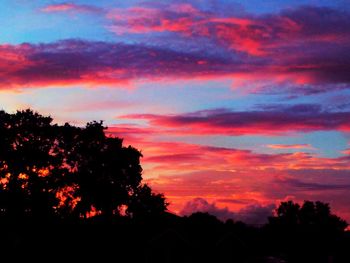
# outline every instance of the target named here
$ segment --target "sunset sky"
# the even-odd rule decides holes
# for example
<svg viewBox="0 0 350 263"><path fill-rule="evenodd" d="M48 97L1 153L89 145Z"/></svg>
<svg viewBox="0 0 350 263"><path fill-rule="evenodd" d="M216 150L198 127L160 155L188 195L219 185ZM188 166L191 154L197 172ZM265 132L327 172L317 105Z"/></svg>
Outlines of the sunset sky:
<svg viewBox="0 0 350 263"><path fill-rule="evenodd" d="M109 128L108 132L124 138L124 142L142 151L143 178L157 191L164 193L170 202L169 211L186 214L196 211L209 211L224 219L231 217L253 223L260 223L280 201L289 200L318 200L330 203L332 210L350 222L350 1L303 0L287 1L269 0L230 1L220 0L164 1L80 0L65 2L46 0L2 0L0 6L0 107L9 112L27 108L50 115L59 123L67 122L81 126L91 120L103 120Z"/></svg>

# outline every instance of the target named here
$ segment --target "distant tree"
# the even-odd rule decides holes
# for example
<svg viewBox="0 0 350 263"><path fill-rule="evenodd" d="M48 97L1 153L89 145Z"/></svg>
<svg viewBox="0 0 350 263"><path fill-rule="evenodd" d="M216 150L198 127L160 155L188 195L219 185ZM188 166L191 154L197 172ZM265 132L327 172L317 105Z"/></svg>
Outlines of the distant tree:
<svg viewBox="0 0 350 263"><path fill-rule="evenodd" d="M282 202L276 210L275 216L269 218L269 223L264 227L265 238L269 240L270 246L266 249L271 249L270 253L283 255L287 262L297 263L302 262L328 262L330 255L338 254L337 247L344 236L347 223L339 217L331 213L331 210L328 203L306 201L301 205L292 201Z"/></svg>
<svg viewBox="0 0 350 263"><path fill-rule="evenodd" d="M214 226L218 226L223 224L224 223L217 218L217 217L206 212L195 212L189 216L187 220L190 224L197 225Z"/></svg>
<svg viewBox="0 0 350 263"><path fill-rule="evenodd" d="M291 201L287 201L289 202L282 202L278 208L276 209L276 213L277 217L271 219L275 219L279 224L291 226L296 225L299 223L299 217L300 205Z"/></svg>
<svg viewBox="0 0 350 263"><path fill-rule="evenodd" d="M153 193L150 187L146 184L139 186L133 194L128 203L127 214L133 217L140 218L157 216L163 213L166 209L168 204L165 200L164 194L159 194Z"/></svg>
<svg viewBox="0 0 350 263"><path fill-rule="evenodd" d="M160 213L165 211L167 205L163 196L154 194L148 186L142 184L142 169L140 163L141 153L133 147L123 147L122 139L106 135L102 122L90 122L84 128L72 126L68 124L61 125L53 124L52 118L43 116L30 110L25 110L10 114L0 110L0 215L13 218L39 218L44 219L56 217L85 217L98 214L108 217L119 215L120 207L129 205L134 214L141 214L145 211L156 211ZM138 206L134 205L136 203L143 204Z"/></svg>
<svg viewBox="0 0 350 263"><path fill-rule="evenodd" d="M282 227L286 228L290 230L294 229L297 227L305 229L313 229L319 231L327 231L340 232L345 230L348 225L346 221L335 215L331 213L331 210L328 203L305 201L302 206L292 201L287 202L282 202L276 210L276 216L269 218L269 223L271 226Z"/></svg>

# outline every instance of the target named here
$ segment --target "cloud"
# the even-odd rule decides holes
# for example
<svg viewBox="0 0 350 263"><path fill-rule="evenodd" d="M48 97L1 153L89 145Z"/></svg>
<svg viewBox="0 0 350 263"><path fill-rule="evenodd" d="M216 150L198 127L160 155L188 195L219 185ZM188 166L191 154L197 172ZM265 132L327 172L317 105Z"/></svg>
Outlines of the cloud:
<svg viewBox="0 0 350 263"><path fill-rule="evenodd" d="M250 224L258 225L266 223L269 216L272 216L272 213L275 208L274 204L263 206L259 204L249 205L243 208L236 212L230 211L227 207L221 208L216 205L216 203L209 203L206 199L202 198L195 198L185 204L180 214L185 215L190 215L195 212L206 212L217 217L219 220L225 221L228 219L233 219L236 221L241 221Z"/></svg>
<svg viewBox="0 0 350 263"><path fill-rule="evenodd" d="M214 9L204 11L189 4L161 4L153 2L124 9L114 9L105 14L112 24L112 29L122 34L144 34L147 38L139 37L132 41L127 37L128 43L98 42L70 39L52 43L11 45L5 44L0 45L0 89L58 86L97 86L102 85L131 87L138 82L166 80L170 81L187 80L229 79L234 80L233 88L242 88L251 93L265 93L312 94L334 90L348 89L350 81L348 70L350 66L350 14L346 11L327 8L305 6L282 11L277 14L254 15L243 13L239 16L234 13L216 13ZM42 7L42 12L106 12L98 7L65 2Z"/></svg>
<svg viewBox="0 0 350 263"><path fill-rule="evenodd" d="M219 219L224 221L228 219L232 219L235 217L235 213L232 212L227 209L229 208L221 208L217 207L215 203L210 203L206 200L202 198L196 198L186 203L183 209L180 213L182 215L191 215L192 213L199 212L206 212L217 217Z"/></svg>
<svg viewBox="0 0 350 263"><path fill-rule="evenodd" d="M286 186L284 187L289 187L296 188L300 190L315 191L324 191L345 190L350 190L350 184L329 184L313 182L307 182L303 181L293 178L280 178L278 179L280 184Z"/></svg>
<svg viewBox="0 0 350 263"><path fill-rule="evenodd" d="M350 112L323 111L319 105L299 104L301 105L282 106L279 108L275 108L251 111L234 111L227 109L221 109L205 110L181 114L173 115L139 114L133 114L119 117L132 120L147 120L153 127L165 128L176 134L187 135L284 135L295 132L307 132L337 130L344 131L350 131L350 123L349 125ZM289 148L308 148L307 145L294 145L285 146L278 145L270 147Z"/></svg>
<svg viewBox="0 0 350 263"><path fill-rule="evenodd" d="M258 15L215 12L215 10L202 10L190 4L163 4L151 2L124 9L118 8L107 11L106 16L111 30L119 34L127 34L121 38L129 43L98 42L70 39L52 43L11 45L0 44L0 89L75 85L94 86L102 85L119 86L131 86L136 82L167 80L169 81L188 80L228 79L233 80L233 88L240 88L252 93L285 93L294 95L309 94L338 90L349 89L350 77L348 70L350 66L350 13L345 10L338 10L330 8L305 6L283 10L279 13ZM41 9L45 12L106 12L97 7L66 2L46 6ZM134 34L143 36L132 38Z"/></svg>
<svg viewBox="0 0 350 263"><path fill-rule="evenodd" d="M157 133L163 134L159 129L149 127L149 129L137 129L137 134L128 134L125 143L130 144L142 150L143 157L144 179L157 191L164 193L170 202L170 210L180 213L184 204L196 197L203 197L211 204L215 202L219 208L226 205L229 211L238 211L243 208L250 205L274 203L278 200L284 200L288 196L293 196L296 201L310 200L333 201L332 206L341 214L345 214L349 210L343 202L344 197L349 196L350 175L350 158L346 156L331 158L322 157L315 153L294 152L288 153L273 153L267 154L249 150L201 145L179 142L159 141ZM118 125L112 128L118 132ZM138 126L130 126L131 131ZM121 128L127 130L127 124Z"/></svg>
<svg viewBox="0 0 350 263"><path fill-rule="evenodd" d="M246 204L244 205L250 204L257 203L257 200L251 199L236 199L225 198L221 199L217 199L216 201L220 203L237 204Z"/></svg>
<svg viewBox="0 0 350 263"><path fill-rule="evenodd" d="M49 13L58 12L66 12L85 13L104 13L104 9L95 6L89 5L81 5L73 3L67 2L63 2L65 3L60 3L47 5L39 9L43 12Z"/></svg>
<svg viewBox="0 0 350 263"><path fill-rule="evenodd" d="M310 200L318 200L326 202L330 202L339 215L343 215L349 218L350 211L346 202L350 197L349 187L350 183L350 156L343 156L331 158L323 157L314 152L306 153L301 151L284 153L277 152L268 154L250 150L235 148L207 146L176 141L170 142L158 136L164 134L156 127L149 127L145 130L137 126L130 126L130 134L126 135L125 144L130 144L142 150L143 157L144 179L154 189L165 194L170 202L170 210L178 213L183 209L183 205L196 197L204 198L210 204L214 203L221 209L226 206L228 210L220 211L227 217L230 211L239 211L247 206L261 204L269 204L284 200L291 196L297 201ZM128 129L128 125L124 125L121 132ZM120 131L116 125L112 132ZM132 135L134 128L137 133Z"/></svg>
<svg viewBox="0 0 350 263"><path fill-rule="evenodd" d="M0 45L0 89L28 87L43 87L55 85L59 86L76 85L113 85L117 84L126 85L131 81L143 80L147 79L154 80L167 78L172 79L190 79L194 77L205 78L216 75L226 75L230 73L230 60L208 56L198 53L189 53L185 51L176 51L155 47L151 47L138 44L131 44L100 42L95 42L71 39L48 44ZM199 63L204 60L208 63Z"/></svg>
<svg viewBox="0 0 350 263"><path fill-rule="evenodd" d="M291 83L303 86L298 92L307 94L328 91L326 90L347 88L350 78L348 72L349 65L350 23L350 13L345 10L340 10L324 7L301 6L284 10L279 13L257 15L249 14L243 12L240 16L235 13L216 13L214 9L204 11L189 4L175 4L165 5L150 4L121 9L116 8L110 11L106 17L114 23L109 29L118 34L142 34L150 36L154 35L155 42L160 43L166 39L172 39L164 45L176 43L179 39L183 39L182 44L193 43L193 47L212 45L218 53L222 48L227 57L234 55L239 65L246 65L242 68L230 71L236 78L250 82L252 79L266 82L271 81L280 84L272 89L278 91L282 83L288 89L296 90Z"/></svg>
<svg viewBox="0 0 350 263"><path fill-rule="evenodd" d="M131 33L167 32L165 31L182 33L191 36L195 20L205 19L206 15L192 6L191 4L173 4L171 5L150 5L138 6L125 9L117 8L113 9L107 14L107 18L113 21L114 25L109 29L118 34Z"/></svg>
<svg viewBox="0 0 350 263"><path fill-rule="evenodd" d="M273 149L313 149L312 145L308 144L270 144L266 147Z"/></svg>
<svg viewBox="0 0 350 263"><path fill-rule="evenodd" d="M153 168L146 171L149 177L160 175L172 176L185 174L187 177L182 178L179 182L183 182L186 178L195 178L200 178L200 182L208 182L210 186L219 185L221 182L233 180L233 182L239 184L240 176L248 180L245 174L252 174L259 173L263 171L270 172L272 176L276 172L285 173L285 171L306 169L306 175L310 173L307 169L322 170L326 173L333 174L332 170L344 170L348 169L350 162L349 156L343 156L332 158L321 157L316 153L308 153L299 151L288 153L263 153L250 150L234 148L209 146L180 142L159 141L152 131L152 129L146 130L140 129L136 126L130 126L130 130L127 125L122 125L119 130L118 126L112 127L112 133L117 136L119 131L130 131L131 134L126 133L126 142L129 143L142 150L144 156L143 161L149 166ZM155 128L156 132L162 132ZM133 133L136 128L136 134Z"/></svg>
<svg viewBox="0 0 350 263"><path fill-rule="evenodd" d="M350 148L346 149L343 151L341 152L346 155L350 155Z"/></svg>
<svg viewBox="0 0 350 263"><path fill-rule="evenodd" d="M267 223L268 218L272 216L273 215L273 211L276 207L275 204L271 204L264 206L257 204L253 204L255 205L250 205L245 207L238 211L237 219L248 224L259 225L266 223Z"/></svg>
<svg viewBox="0 0 350 263"><path fill-rule="evenodd" d="M148 5L141 5L124 9L116 8L111 10L106 17L115 24L110 28L118 34L133 33L143 34L153 32L173 32L178 33L184 37L199 38L207 38L234 50L247 53L254 56L260 56L278 51L283 51L283 48L297 48L304 44L335 42L349 41L350 14L346 11L342 11L324 7L318 7L304 6L283 10L278 14L255 15L244 13L240 16L233 12L224 14L216 13L215 9L203 11L187 3L157 5L148 3ZM305 43L300 43L301 38Z"/></svg>

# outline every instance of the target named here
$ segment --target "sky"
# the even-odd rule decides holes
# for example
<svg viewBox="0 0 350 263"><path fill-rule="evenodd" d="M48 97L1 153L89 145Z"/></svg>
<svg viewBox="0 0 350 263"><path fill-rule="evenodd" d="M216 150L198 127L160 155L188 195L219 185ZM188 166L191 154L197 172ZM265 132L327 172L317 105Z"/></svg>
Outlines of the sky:
<svg viewBox="0 0 350 263"><path fill-rule="evenodd" d="M306 200L328 202L337 214L350 221L350 4L348 0L338 1L309 0L281 1L173 0L165 1L79 0L66 2L47 0L2 0L0 4L0 107L9 112L29 108L53 117L56 123L68 122L81 127L91 120L103 120L110 134L124 138L125 145L131 145L142 151L143 178L155 191L164 193L170 203L169 211L184 215L197 211L208 211L223 219L232 218L258 224L262 222L281 201L292 200L299 202Z"/></svg>

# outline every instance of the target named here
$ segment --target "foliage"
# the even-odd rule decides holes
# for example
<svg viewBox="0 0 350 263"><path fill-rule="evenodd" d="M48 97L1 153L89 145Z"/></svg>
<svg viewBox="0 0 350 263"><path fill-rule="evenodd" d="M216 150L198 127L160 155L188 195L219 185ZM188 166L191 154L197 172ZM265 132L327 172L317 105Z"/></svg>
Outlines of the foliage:
<svg viewBox="0 0 350 263"><path fill-rule="evenodd" d="M106 135L104 126L102 122L90 122L83 128L73 126L67 123L63 125L53 124L52 118L43 116L30 110L25 110L10 114L0 110L0 216L16 219L26 218L30 219L41 220L64 218L85 218L92 215L99 214L105 217L119 215L121 206L130 206L129 210L135 215L161 213L165 211L167 205L162 195L153 193L149 186L142 184L142 169L140 163L141 153L136 149L130 146L124 148L122 139Z"/></svg>
<svg viewBox="0 0 350 263"><path fill-rule="evenodd" d="M294 229L298 228L319 231L325 231L342 232L347 228L348 224L343 220L339 217L331 213L331 210L329 204L317 201L318 202L305 201L302 206L292 201L282 202L276 210L276 216L269 219L271 226L279 228L283 228Z"/></svg>

